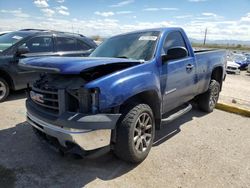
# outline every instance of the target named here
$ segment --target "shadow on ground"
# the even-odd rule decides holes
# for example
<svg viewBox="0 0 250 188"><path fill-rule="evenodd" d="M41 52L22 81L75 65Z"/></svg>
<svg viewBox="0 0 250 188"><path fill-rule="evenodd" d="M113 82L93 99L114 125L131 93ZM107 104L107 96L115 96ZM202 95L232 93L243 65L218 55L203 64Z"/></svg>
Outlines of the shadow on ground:
<svg viewBox="0 0 250 188"><path fill-rule="evenodd" d="M0 130L0 185L4 185L22 187L56 187L80 187L84 186L98 178L105 181L111 180L123 175L137 167L135 165L126 163L118 159L110 152L109 152L97 157L78 160L68 156L64 157L53 151L47 144L42 142L35 136L31 127L25 122L23 122L10 129ZM154 146L157 146L169 139L181 131L180 126L194 118L192 117L199 117L205 114L195 110L192 111L173 122L165 126L161 131L156 133L156 136Z"/></svg>
<svg viewBox="0 0 250 188"><path fill-rule="evenodd" d="M17 91L11 91L9 96L7 98L5 102L10 101L18 100L21 99L26 98L26 91L24 90L19 90Z"/></svg>
<svg viewBox="0 0 250 188"><path fill-rule="evenodd" d="M14 185L18 187L55 187L55 185L58 187L82 187L98 178L104 180L110 180L125 174L137 166L135 165L129 164L117 159L110 151L100 156L94 158L82 159L76 159L70 156L63 157L58 153L53 150L48 145L37 138L32 129L26 122L23 122L10 129L0 130L0 185L5 185L8 187L13 187Z"/></svg>
<svg viewBox="0 0 250 188"><path fill-rule="evenodd" d="M181 131L180 127L185 123L189 121L193 120L193 117L201 117L207 114L205 113L195 109L193 109L193 110L177 119L174 121L168 124L162 124L162 128L161 130L156 132L155 139L153 146L157 146L161 144L171 138L177 134Z"/></svg>

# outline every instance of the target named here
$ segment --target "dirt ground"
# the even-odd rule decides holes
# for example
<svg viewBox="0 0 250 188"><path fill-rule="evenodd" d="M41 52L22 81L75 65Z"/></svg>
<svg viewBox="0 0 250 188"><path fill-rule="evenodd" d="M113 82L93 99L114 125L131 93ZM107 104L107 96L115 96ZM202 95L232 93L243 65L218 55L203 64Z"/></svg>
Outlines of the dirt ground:
<svg viewBox="0 0 250 188"><path fill-rule="evenodd" d="M221 93L220 96L219 102L221 102L226 103L231 105L236 106L250 110L250 73L248 73L245 71L241 71L241 74L239 75L231 74L227 74L227 76L225 81L223 84L223 88Z"/></svg>
<svg viewBox="0 0 250 188"><path fill-rule="evenodd" d="M118 159L110 152L94 158L89 158L77 160L69 156L63 157L61 156L45 143L40 141L33 133L31 128L25 121L24 92L17 92L10 97L8 101L0 104L0 187L80 187L137 187L221 187L250 187L250 118L245 117L216 110L212 113L206 114L194 109L192 111L170 124L166 125L164 129L157 133L154 145L149 155L145 161L138 165L128 164Z"/></svg>

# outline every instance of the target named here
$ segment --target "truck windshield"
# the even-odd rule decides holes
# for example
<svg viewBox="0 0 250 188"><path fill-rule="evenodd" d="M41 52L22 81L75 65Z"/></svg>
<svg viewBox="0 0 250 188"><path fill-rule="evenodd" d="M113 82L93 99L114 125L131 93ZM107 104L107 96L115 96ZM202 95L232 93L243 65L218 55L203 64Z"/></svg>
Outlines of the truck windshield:
<svg viewBox="0 0 250 188"><path fill-rule="evenodd" d="M150 31L146 32L134 33L129 34L121 35L108 39L101 44L90 56L93 57L107 57L124 58L147 61L153 58L155 49L159 36L160 32L158 31Z"/></svg>
<svg viewBox="0 0 250 188"><path fill-rule="evenodd" d="M0 36L0 52L1 52L13 45L28 35L27 33L15 32L10 32L12 33L7 33Z"/></svg>

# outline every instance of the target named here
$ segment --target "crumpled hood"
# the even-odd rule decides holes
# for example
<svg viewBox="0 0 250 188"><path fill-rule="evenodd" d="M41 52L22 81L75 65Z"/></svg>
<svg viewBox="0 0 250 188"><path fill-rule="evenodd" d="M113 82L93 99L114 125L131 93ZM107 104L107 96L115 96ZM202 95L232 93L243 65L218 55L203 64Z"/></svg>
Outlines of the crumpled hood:
<svg viewBox="0 0 250 188"><path fill-rule="evenodd" d="M141 61L137 60L133 60L121 58L108 58L102 57L98 58L94 57L37 57L33 58L26 58L20 61L19 66L26 69L32 69L37 71L46 72L52 72L64 74L78 74L82 71L89 68L94 67L101 65L113 64L120 63L128 63L134 65L142 63Z"/></svg>

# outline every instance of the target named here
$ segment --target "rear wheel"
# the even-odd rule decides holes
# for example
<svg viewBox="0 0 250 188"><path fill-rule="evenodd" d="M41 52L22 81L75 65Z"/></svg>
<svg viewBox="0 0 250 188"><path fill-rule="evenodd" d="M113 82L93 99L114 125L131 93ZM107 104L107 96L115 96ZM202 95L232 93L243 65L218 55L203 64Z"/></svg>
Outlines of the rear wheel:
<svg viewBox="0 0 250 188"><path fill-rule="evenodd" d="M201 110L207 112L212 112L216 105L219 98L220 88L220 83L215 80L211 80L208 90L204 93L199 96L198 99L198 105Z"/></svg>
<svg viewBox="0 0 250 188"><path fill-rule="evenodd" d="M117 126L116 142L114 147L114 151L117 156L122 159L129 162L138 163L143 161L147 156L151 148L154 139L155 131L155 123L153 113L150 107L146 104L139 104L124 110L128 112L124 114L120 122Z"/></svg>
<svg viewBox="0 0 250 188"><path fill-rule="evenodd" d="M7 82L2 78L0 78L0 102L3 102L9 94L9 86Z"/></svg>

